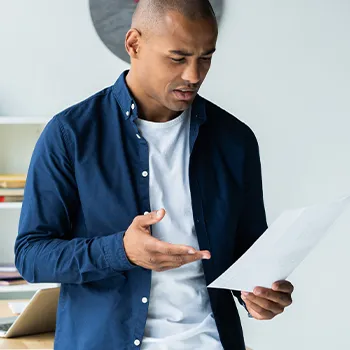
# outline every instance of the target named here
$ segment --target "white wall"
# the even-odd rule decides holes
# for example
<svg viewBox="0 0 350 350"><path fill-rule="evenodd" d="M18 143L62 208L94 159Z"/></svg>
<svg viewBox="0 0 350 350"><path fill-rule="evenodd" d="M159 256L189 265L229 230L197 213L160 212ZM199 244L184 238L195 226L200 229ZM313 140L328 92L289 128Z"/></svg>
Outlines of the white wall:
<svg viewBox="0 0 350 350"><path fill-rule="evenodd" d="M264 181L265 201L270 224L284 208L307 205L322 200L328 200L350 192L350 118L350 2L345 0L296 0L292 2L277 0L238 0L231 2L226 11L214 65L204 90L205 94L246 122L253 128L260 142ZM270 322L249 321L241 312L247 343L257 350L336 349L350 349L349 318L350 307L345 296L350 287L348 268L350 264L350 220L348 211L338 222L329 234L290 277L296 288L294 297L295 303L285 314Z"/></svg>
<svg viewBox="0 0 350 350"><path fill-rule="evenodd" d="M32 0L0 0L0 63L0 115L49 115L54 114L66 107L113 83L119 75L120 71L127 68L127 64L117 59L103 44L98 37L92 24L88 6L88 0L60 1Z"/></svg>
<svg viewBox="0 0 350 350"><path fill-rule="evenodd" d="M296 0L292 2L277 0L228 0L226 8L217 52L212 69L201 93L234 114L253 128L260 142L266 207L270 224L285 208L308 205L321 200L329 200L350 192L350 140L348 136L350 107L350 40L350 3L346 0ZM50 115L112 83L127 65L111 54L98 39L90 21L87 0L64 1L24 0L0 0L0 115ZM261 322L247 319L245 313L241 312L247 343L255 350L350 349L349 320L350 307L347 296L350 285L348 269L350 262L350 220L348 211L338 222L329 234L291 276L291 281L295 284L294 305L283 315L270 322Z"/></svg>

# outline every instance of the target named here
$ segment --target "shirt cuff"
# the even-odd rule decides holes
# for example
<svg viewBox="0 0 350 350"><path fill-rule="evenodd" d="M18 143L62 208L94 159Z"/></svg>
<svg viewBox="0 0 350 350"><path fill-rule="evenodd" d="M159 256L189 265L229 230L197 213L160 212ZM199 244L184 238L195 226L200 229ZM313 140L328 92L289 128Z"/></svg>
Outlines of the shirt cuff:
<svg viewBox="0 0 350 350"><path fill-rule="evenodd" d="M124 271L132 269L138 266L133 264L132 264L127 257L125 250L123 239L124 238L125 230L112 235L103 237L103 249L105 253L107 262L108 262L111 268L117 271Z"/></svg>

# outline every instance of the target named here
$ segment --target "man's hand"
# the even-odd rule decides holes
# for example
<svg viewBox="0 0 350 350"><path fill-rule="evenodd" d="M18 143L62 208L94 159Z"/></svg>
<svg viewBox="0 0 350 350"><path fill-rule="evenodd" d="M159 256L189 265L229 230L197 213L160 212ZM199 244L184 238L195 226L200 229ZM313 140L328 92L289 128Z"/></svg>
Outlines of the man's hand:
<svg viewBox="0 0 350 350"><path fill-rule="evenodd" d="M150 226L156 224L164 218L166 210L162 209L142 216L137 216L125 233L124 238L124 247L129 261L134 264L142 267L160 272L176 268L188 263L203 259L210 259L211 256L209 251L197 251L192 247L184 245L176 245L161 241L151 236Z"/></svg>
<svg viewBox="0 0 350 350"><path fill-rule="evenodd" d="M269 320L273 318L277 315L282 313L286 307L292 304L292 298L291 296L294 289L293 285L287 281L278 281L273 284L271 289L260 287L256 287L252 293L244 292L241 293L241 296L246 305L249 312L255 319L262 320Z"/></svg>

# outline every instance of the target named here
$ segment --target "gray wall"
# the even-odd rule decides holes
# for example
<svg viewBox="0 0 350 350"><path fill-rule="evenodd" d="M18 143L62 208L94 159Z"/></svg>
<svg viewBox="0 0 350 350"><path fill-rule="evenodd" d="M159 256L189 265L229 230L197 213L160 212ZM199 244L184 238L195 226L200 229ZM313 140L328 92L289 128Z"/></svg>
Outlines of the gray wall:
<svg viewBox="0 0 350 350"><path fill-rule="evenodd" d="M229 0L224 15L222 29L212 69L201 93L234 114L253 128L260 142L266 207L270 224L285 208L308 205L318 201L328 200L350 192L349 129L350 97L350 49L349 44L350 22L350 3L346 0L296 0L292 2L277 0ZM127 65L112 55L99 40L91 23L87 0L62 1L26 0L1 0L0 5L0 115L50 115L112 83ZM350 349L349 316L350 310L347 296L350 286L348 267L350 263L349 210L338 222L327 236L290 277L296 288L294 297L295 303L285 314L270 322L251 321L241 312L247 343L256 350L335 349Z"/></svg>

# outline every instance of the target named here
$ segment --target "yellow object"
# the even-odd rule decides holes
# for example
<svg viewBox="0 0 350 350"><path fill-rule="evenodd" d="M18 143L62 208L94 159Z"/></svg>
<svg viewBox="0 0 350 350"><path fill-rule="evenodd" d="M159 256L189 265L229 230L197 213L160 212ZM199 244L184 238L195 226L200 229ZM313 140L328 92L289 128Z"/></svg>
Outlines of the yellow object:
<svg viewBox="0 0 350 350"><path fill-rule="evenodd" d="M45 350L53 349L54 339L54 333L45 333L41 334L35 335L15 338L9 339L0 339L0 349L7 349L5 350L14 349L47 349ZM14 316L11 310L8 305L8 301L12 302L16 300L1 300L0 303L0 317L10 317Z"/></svg>
<svg viewBox="0 0 350 350"><path fill-rule="evenodd" d="M26 174L0 174L0 181L26 181Z"/></svg>
<svg viewBox="0 0 350 350"><path fill-rule="evenodd" d="M26 174L0 174L0 188L24 188L26 181Z"/></svg>

